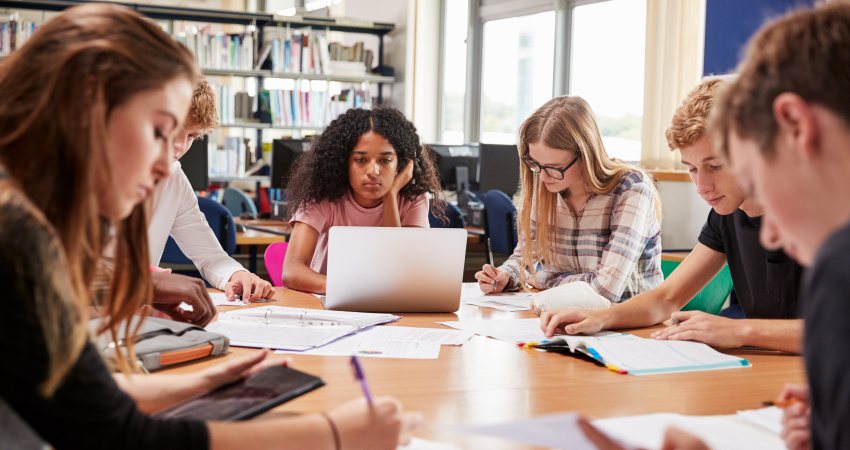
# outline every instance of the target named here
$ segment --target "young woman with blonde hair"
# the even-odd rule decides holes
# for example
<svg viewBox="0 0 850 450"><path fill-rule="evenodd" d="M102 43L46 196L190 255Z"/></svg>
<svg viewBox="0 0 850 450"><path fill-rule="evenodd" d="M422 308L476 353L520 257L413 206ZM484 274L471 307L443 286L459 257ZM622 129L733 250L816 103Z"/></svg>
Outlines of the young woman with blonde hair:
<svg viewBox="0 0 850 450"><path fill-rule="evenodd" d="M365 401L351 402L323 414L235 423L156 419L148 413L238 379L258 368L266 354L237 359L190 376L139 376L138 383L126 383L132 394L121 391L88 336L86 322L93 282L105 246L114 241L115 266L109 291L98 303L109 321L101 331L112 334L152 299L148 259L145 200L166 175L173 156L173 141L188 111L193 85L199 77L190 53L154 24L126 7L102 3L72 7L42 26L27 43L0 66L0 213L0 282L5 287L0 306L0 352L9 362L0 373L0 401L54 448L193 448L396 449L407 420L396 400L382 397L369 407ZM130 338L120 364L127 370L134 353ZM6 446L6 435L0 434L0 447ZM127 325L129 337L137 331Z"/></svg>
<svg viewBox="0 0 850 450"><path fill-rule="evenodd" d="M521 162L521 203L518 216L519 243L510 258L498 268L487 265L475 275L483 292L491 293L520 288L527 284L539 289L546 289L572 282L586 282L600 295L612 303L620 302L659 284L663 279L660 267L660 202L652 180L641 170L608 157L594 116L586 101L577 96L563 96L550 100L533 113L521 126L518 149Z"/></svg>

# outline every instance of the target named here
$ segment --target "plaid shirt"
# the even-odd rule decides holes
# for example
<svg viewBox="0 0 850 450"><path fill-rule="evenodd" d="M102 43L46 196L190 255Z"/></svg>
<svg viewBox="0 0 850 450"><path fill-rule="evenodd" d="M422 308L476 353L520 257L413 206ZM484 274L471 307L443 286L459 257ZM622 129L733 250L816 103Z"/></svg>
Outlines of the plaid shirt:
<svg viewBox="0 0 850 450"><path fill-rule="evenodd" d="M660 261L661 246L660 233L660 221L656 215L656 198L649 180L638 170L625 175L611 194L603 195L592 194L577 217L573 214L563 198L559 198L557 209L557 227L555 235L553 261L545 266L538 264L534 278L527 278L534 287L545 289L576 281L586 281L601 295L613 302L620 302L660 284L663 280ZM510 286L517 286L519 282L519 272L522 262L522 239L512 255L500 268L508 272L511 278ZM531 231L533 241L536 231L536 224L532 220Z"/></svg>

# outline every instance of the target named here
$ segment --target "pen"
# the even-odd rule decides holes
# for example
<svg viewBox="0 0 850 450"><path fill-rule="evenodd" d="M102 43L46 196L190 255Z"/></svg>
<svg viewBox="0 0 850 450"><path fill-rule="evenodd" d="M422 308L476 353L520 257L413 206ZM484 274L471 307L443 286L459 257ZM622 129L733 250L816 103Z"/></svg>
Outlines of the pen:
<svg viewBox="0 0 850 450"><path fill-rule="evenodd" d="M487 248L490 264L492 264L495 268L495 262L493 258L493 254L491 246L491 240L488 236L486 243L487 244ZM493 291L495 291L496 287L496 281L494 277L493 284Z"/></svg>
<svg viewBox="0 0 850 450"><path fill-rule="evenodd" d="M351 360L355 377L359 382L364 395L370 407L373 405L372 397L367 383L366 381L364 372L356 355L352 355Z"/></svg>
<svg viewBox="0 0 850 450"><path fill-rule="evenodd" d="M783 409L788 407L799 401L793 398L789 398L791 399L781 400L780 399L769 401L765 401L761 404L766 407L775 406Z"/></svg>

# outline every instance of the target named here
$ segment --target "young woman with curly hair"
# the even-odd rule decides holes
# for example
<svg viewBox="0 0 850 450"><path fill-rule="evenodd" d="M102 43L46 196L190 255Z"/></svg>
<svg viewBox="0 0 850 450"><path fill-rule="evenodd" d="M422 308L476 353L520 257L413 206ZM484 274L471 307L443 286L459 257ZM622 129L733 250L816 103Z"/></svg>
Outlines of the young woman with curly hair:
<svg viewBox="0 0 850 450"><path fill-rule="evenodd" d="M319 293L325 292L328 242L328 230L334 226L403 226L428 227L429 204L425 193L431 192L439 199L440 184L434 156L431 151L421 145L414 125L399 111L390 107L378 107L371 110L351 109L333 121L314 142L311 149L296 163L286 189L292 214L292 233L283 270L283 279L288 288ZM441 215L443 204L437 199L435 206L437 215Z"/></svg>

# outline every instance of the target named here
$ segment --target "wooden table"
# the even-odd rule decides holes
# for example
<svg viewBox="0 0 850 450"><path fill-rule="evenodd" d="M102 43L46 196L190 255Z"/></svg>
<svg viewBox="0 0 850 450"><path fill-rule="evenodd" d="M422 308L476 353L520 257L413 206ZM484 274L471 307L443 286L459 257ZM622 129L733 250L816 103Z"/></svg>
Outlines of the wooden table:
<svg viewBox="0 0 850 450"><path fill-rule="evenodd" d="M416 360L361 358L374 395L394 395L402 401L406 410L422 411L427 422L413 434L440 441L453 442L463 449L503 449L530 448L499 440L452 433L434 428L432 424L478 424L514 420L550 413L577 411L595 418L662 412L693 414L729 414L741 409L759 408L762 401L775 398L786 382L805 382L801 357L766 351L739 350L728 352L746 358L753 364L751 368L667 375L638 376L620 375L583 360L566 356L518 348L513 344L477 336L461 347L443 346L438 360ZM268 415L290 412L316 412L329 409L347 400L363 395L353 379L348 357L292 356L295 367L323 378L327 386L282 406ZM530 312L510 313L464 305L456 314L407 314L393 325L438 328L437 321L534 317ZM279 305L313 308L322 308L319 300L311 295L278 288L274 297ZM166 371L174 373L195 371L221 360L215 359ZM228 357L258 351L253 349L232 348ZM633 333L646 337L652 329L641 329Z"/></svg>

